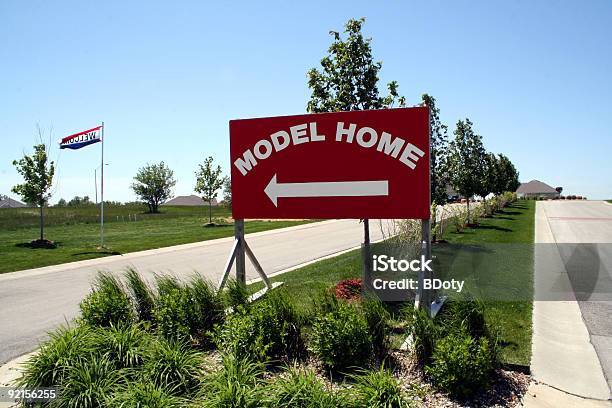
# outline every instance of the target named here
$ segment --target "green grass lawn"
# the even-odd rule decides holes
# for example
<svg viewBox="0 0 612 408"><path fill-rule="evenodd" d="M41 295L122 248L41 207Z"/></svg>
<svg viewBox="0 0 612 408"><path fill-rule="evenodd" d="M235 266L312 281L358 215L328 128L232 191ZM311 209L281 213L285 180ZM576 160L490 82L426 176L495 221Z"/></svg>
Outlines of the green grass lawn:
<svg viewBox="0 0 612 408"><path fill-rule="evenodd" d="M462 245L476 246L483 245L507 244L513 257L513 262L504 262L498 275L512 277L512 282L521 281L523 290L531 291L533 279L533 250L535 201L519 201L493 217L481 220L478 228L468 229L462 233L448 232L444 237L449 244L433 245L433 255L443 257L443 253L447 248ZM362 277L362 260L360 251L356 250L336 257L321 261L275 277L271 281L282 281L289 292L293 294L298 306L309 307L322 290L330 287L342 279ZM502 345L501 362L522 365L529 365L531 352L531 327L532 301L524 298L517 301L486 301L487 308L486 317L490 324L499 327ZM496 260L500 252L487 252L489 259L484 259L483 264L489 265ZM250 286L253 291L264 287L260 281ZM483 276L482 279L487 280L489 276Z"/></svg>
<svg viewBox="0 0 612 408"><path fill-rule="evenodd" d="M94 206L78 208L46 208L45 237L57 243L56 249L32 249L23 245L39 237L37 209L1 209L0 214L0 273L63 263L137 251L231 236L234 232L228 208L220 207L214 208L213 216L219 221L220 226L206 228L202 225L208 222L207 211L201 207L161 207L161 214L144 214L143 207L133 206L109 206L105 211L105 249L99 249L100 229L97 218L97 210ZM250 233L296 225L304 221L246 221L245 226L246 233Z"/></svg>

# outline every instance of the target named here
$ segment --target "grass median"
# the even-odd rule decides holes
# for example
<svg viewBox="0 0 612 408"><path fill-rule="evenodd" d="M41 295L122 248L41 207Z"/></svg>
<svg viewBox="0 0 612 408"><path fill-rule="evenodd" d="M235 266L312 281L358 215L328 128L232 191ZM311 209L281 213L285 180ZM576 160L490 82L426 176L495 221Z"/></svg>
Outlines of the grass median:
<svg viewBox="0 0 612 408"><path fill-rule="evenodd" d="M529 366L531 351L531 325L532 309L531 294L533 279L533 250L535 201L517 201L492 217L480 219L478 227L466 229L461 233L447 232L444 237L446 244L437 244L433 246L433 255L441 254L447 248L454 245L484 245L507 244L513 245L514 260L497 266L496 274L512 277L513 281L520 281L524 291L523 295L529 297L514 301L500 301L486 300L486 320L500 329L501 353L501 362L508 364ZM292 294L298 305L308 307L316 295L323 289L328 288L343 279L362 277L362 260L360 251L356 250L341 255L314 263L304 267L272 278L273 282L282 281L287 290ZM496 252L487 252L488 260L480 258L484 266L496 261ZM258 290L264 286L260 281L251 285L251 290ZM477 277L486 280L489 276ZM486 272L481 267L478 271Z"/></svg>
<svg viewBox="0 0 612 408"><path fill-rule="evenodd" d="M216 207L213 211L213 219L218 225L211 227L202 226L208 222L207 209L200 207L162 207L160 214L146 214L139 206L108 206L105 210L105 248L100 248L100 229L96 207L90 206L79 208L53 208L45 209L45 237L55 242L57 247L52 249L32 248L28 247L29 242L39 236L37 209L0 209L0 273L39 267L169 246L196 242L232 236L234 229L229 210L223 207ZM245 222L245 233L251 233L297 225L307 221L265 221L256 220Z"/></svg>

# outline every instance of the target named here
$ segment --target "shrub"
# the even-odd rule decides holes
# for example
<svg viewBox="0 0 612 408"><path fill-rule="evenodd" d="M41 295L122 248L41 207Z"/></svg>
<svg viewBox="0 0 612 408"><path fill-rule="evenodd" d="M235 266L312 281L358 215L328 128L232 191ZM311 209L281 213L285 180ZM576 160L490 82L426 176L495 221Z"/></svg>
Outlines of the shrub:
<svg viewBox="0 0 612 408"><path fill-rule="evenodd" d="M232 354L236 355L237 357L259 362L267 360L269 345L264 343L263 335L254 317L241 308L233 314L227 317L223 325L216 327L214 338L218 348Z"/></svg>
<svg viewBox="0 0 612 408"><path fill-rule="evenodd" d="M204 279L198 274L191 279L190 285L191 297L193 301L193 313L190 319L191 332L200 339L204 339L216 324L222 323L225 315L225 308L222 298L217 293L212 284Z"/></svg>
<svg viewBox="0 0 612 408"><path fill-rule="evenodd" d="M19 385L27 388L56 386L62 383L67 375L67 369L86 359L97 350L91 340L93 329L88 326L79 326L77 327L60 327L54 332L50 334L50 339L43 344L37 353L28 359L24 366L22 377L18 381Z"/></svg>
<svg viewBox="0 0 612 408"><path fill-rule="evenodd" d="M335 292L335 296L339 299L348 300L356 300L361 298L363 288L363 284L362 279L358 278L354 278L350 279L346 279L339 282L334 288Z"/></svg>
<svg viewBox="0 0 612 408"><path fill-rule="evenodd" d="M301 346L300 341L300 322L294 307L283 291L269 293L268 297L256 303L248 310L241 307L233 314L227 317L224 325L217 328L215 337L218 347L241 358L246 358L261 362L284 357L290 358L296 354Z"/></svg>
<svg viewBox="0 0 612 408"><path fill-rule="evenodd" d="M153 312L155 301L153 292L136 271L132 268L128 268L125 274L127 282L127 288L133 300L138 317L140 321L151 321L153 318L152 314Z"/></svg>
<svg viewBox="0 0 612 408"><path fill-rule="evenodd" d="M94 346L118 368L131 368L139 366L143 363L147 347L152 340L149 335L136 325L124 324L101 329L93 336Z"/></svg>
<svg viewBox="0 0 612 408"><path fill-rule="evenodd" d="M129 297L125 292L121 283L118 279L111 275L106 273L99 273L95 281L93 290L80 304L80 308L83 321L87 324L93 326L105 327L133 321L133 309Z"/></svg>
<svg viewBox="0 0 612 408"><path fill-rule="evenodd" d="M113 363L105 357L91 355L85 360L81 360L67 368L67 376L65 380L61 385L58 394L58 398L54 406L63 407L76 407L83 408L106 407L106 401L114 390L124 382L123 371L117 370Z"/></svg>
<svg viewBox="0 0 612 408"><path fill-rule="evenodd" d="M147 382L130 382L126 387L112 395L112 396L107 402L107 408L180 408L187 406L186 402L182 399L172 395L164 389Z"/></svg>
<svg viewBox="0 0 612 408"><path fill-rule="evenodd" d="M462 209L461 209L452 217L452 221L457 233L461 233L465 228L468 221L467 213L468 212Z"/></svg>
<svg viewBox="0 0 612 408"><path fill-rule="evenodd" d="M262 393L261 388L257 387L264 368L262 364L245 358L240 358L232 354L225 354L222 363L223 367L220 371L209 375L204 382L204 387L200 396L202 400L201 406L204 408L216 408L220 407L229 408L256 408L261 407Z"/></svg>
<svg viewBox="0 0 612 408"><path fill-rule="evenodd" d="M476 338L489 336L489 330L485 318L485 305L481 300L470 297L465 297L464 299L458 300L449 300L445 303L441 313L437 316L446 333L458 330L465 330L467 333Z"/></svg>
<svg viewBox="0 0 612 408"><path fill-rule="evenodd" d="M151 381L156 386L166 390L172 394L188 394L194 391L199 384L199 379L202 373L201 369L202 359L201 353L195 351L186 343L178 341L169 341L162 338L152 344L147 355L143 368L146 378Z"/></svg>
<svg viewBox="0 0 612 408"><path fill-rule="evenodd" d="M454 332L437 342L432 358L432 364L424 369L435 385L455 396L466 397L472 394L487 385L490 374L493 368L493 356L489 347L489 341L485 338L475 339L465 332Z"/></svg>
<svg viewBox="0 0 612 408"><path fill-rule="evenodd" d="M369 332L368 323L362 311L351 305L339 301L336 310L320 315L316 318L312 328L312 349L315 353L327 367L336 370L352 367L364 367L372 353L372 338Z"/></svg>
<svg viewBox="0 0 612 408"><path fill-rule="evenodd" d="M371 371L363 371L358 375L352 377L356 382L355 388L356 398L359 406L371 408L401 408L407 405L399 382L391 373L386 371L382 365L379 370Z"/></svg>
<svg viewBox="0 0 612 408"><path fill-rule="evenodd" d="M225 299L227 306L233 309L237 309L239 307L247 307L249 303L249 292L244 284L233 279L232 279L227 282L225 294Z"/></svg>
<svg viewBox="0 0 612 408"><path fill-rule="evenodd" d="M368 325L368 329L372 339L372 343L374 350L380 353L387 349L388 345L389 323L390 315L384 305L380 300L368 296L363 299L361 306L365 316Z"/></svg>
<svg viewBox="0 0 612 408"><path fill-rule="evenodd" d="M188 340L191 333L191 320L194 313L194 306L188 288L181 286L169 286L161 290L153 314L158 331L166 338L170 340Z"/></svg>
<svg viewBox="0 0 612 408"><path fill-rule="evenodd" d="M296 367L293 367L286 370L286 372L271 383L270 387L270 394L266 401L268 406L282 408L335 408L340 405L336 394L331 390L327 389L323 381L317 378L314 372L310 370L301 370Z"/></svg>
<svg viewBox="0 0 612 408"><path fill-rule="evenodd" d="M427 312L422 309L415 309L412 305L408 305L404 310L409 326L409 332L412 337L413 349L418 360L421 364L426 364L430 361L435 345L436 340L440 334L440 330L439 329Z"/></svg>

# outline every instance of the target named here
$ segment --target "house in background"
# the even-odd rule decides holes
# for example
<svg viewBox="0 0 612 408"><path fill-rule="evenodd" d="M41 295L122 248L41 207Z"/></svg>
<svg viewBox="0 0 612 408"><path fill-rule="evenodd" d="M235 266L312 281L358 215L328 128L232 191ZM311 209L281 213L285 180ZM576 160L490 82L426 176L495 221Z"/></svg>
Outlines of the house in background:
<svg viewBox="0 0 612 408"><path fill-rule="evenodd" d="M170 206L208 206L208 202L204 201L200 196L194 195L193 194L188 196L178 196L166 202L161 205ZM213 198L212 202L212 206L217 206L218 204L217 200Z"/></svg>
<svg viewBox="0 0 612 408"><path fill-rule="evenodd" d="M19 201L13 199L7 196L1 195L0 196L0 208L22 208L27 207L27 205Z"/></svg>
<svg viewBox="0 0 612 408"><path fill-rule="evenodd" d="M522 183L518 188L516 192L519 198L549 198L551 199L560 197L560 192L556 189L538 180L533 180L526 183Z"/></svg>

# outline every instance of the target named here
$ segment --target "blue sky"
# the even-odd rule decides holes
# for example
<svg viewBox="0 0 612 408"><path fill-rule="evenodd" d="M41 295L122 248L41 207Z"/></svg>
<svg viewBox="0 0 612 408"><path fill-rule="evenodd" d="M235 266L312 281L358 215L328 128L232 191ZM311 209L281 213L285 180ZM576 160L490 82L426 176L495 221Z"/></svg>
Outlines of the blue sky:
<svg viewBox="0 0 612 408"><path fill-rule="evenodd" d="M178 180L175 194L192 194L195 179L193 173L205 156L213 155L227 172L229 165L228 123L229 119L303 113L310 94L306 84L306 70L319 64L331 41L328 30L340 30L348 18L366 17L365 33L373 38L374 58L382 61L381 90L389 80L397 80L410 105L418 103L424 91L437 97L443 120L452 129L459 118L470 117L489 151L506 153L517 166L524 182L535 178L565 189L564 193L586 195L590 198L612 198L612 16L612 2L526 1L388 1L228 2L10 1L0 1L0 193L7 193L20 179L11 163L36 142L36 123L47 131L53 127L53 140L106 122L106 199L126 201L135 198L129 187L132 177L143 164L164 160L174 171ZM99 143L76 151L60 151L54 145L51 156L60 162L53 201L78 195L94 196L94 170L100 163Z"/></svg>

